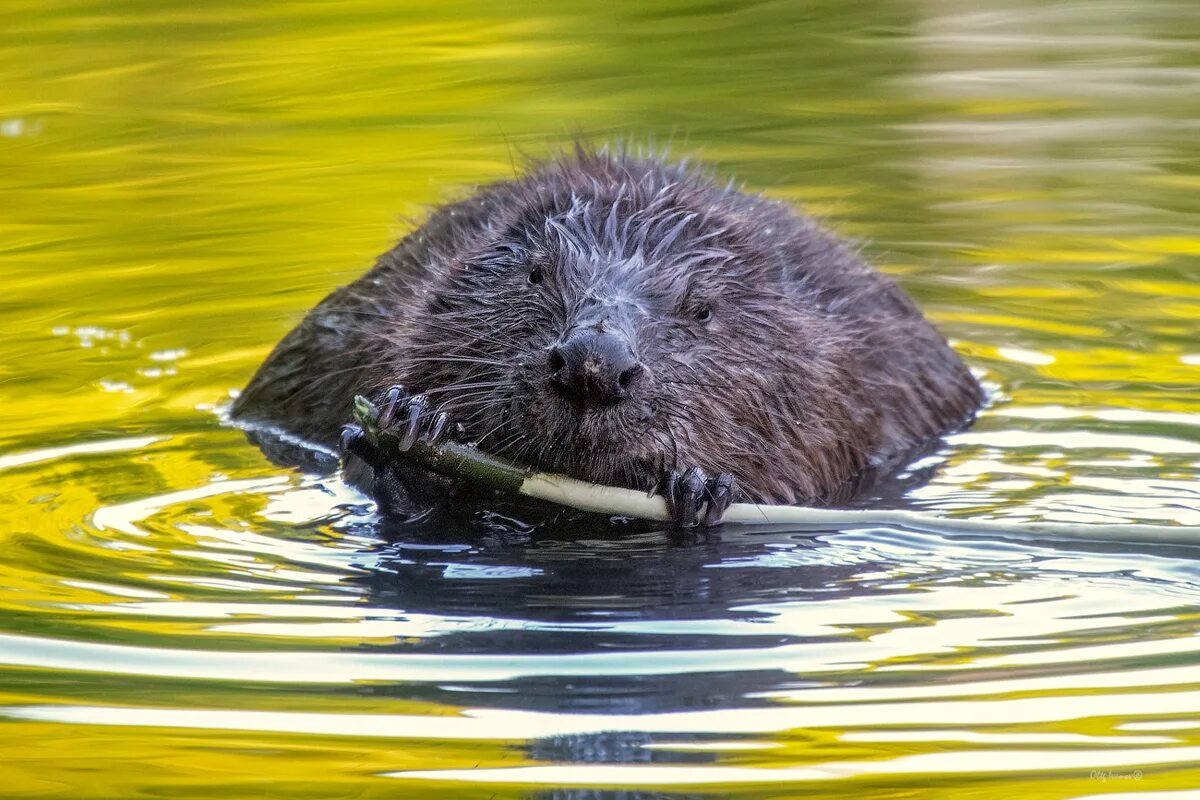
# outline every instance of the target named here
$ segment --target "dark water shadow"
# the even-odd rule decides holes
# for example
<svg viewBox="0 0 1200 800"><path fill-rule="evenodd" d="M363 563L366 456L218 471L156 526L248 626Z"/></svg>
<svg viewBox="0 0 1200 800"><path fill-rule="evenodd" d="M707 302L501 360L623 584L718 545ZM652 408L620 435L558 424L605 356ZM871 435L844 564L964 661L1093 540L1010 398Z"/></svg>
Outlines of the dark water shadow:
<svg viewBox="0 0 1200 800"><path fill-rule="evenodd" d="M529 508L510 508L431 519L409 527L370 522L382 541L369 555L370 568L356 579L369 605L385 613L469 619L483 624L429 637L361 648L372 651L437 654L450 659L463 655L565 656L695 652L713 666L677 671L582 674L577 665L557 675L524 676L502 681L450 681L363 686L362 693L468 707L568 714L637 715L701 710L766 708L772 704L765 694L812 685L788 670L731 662L723 668L722 653L752 652L784 646L852 642L851 634L789 635L774 627L765 606L898 591L868 576L881 570L879 559L856 562L810 533L746 526L684 532L659 525L556 512L530 523ZM717 761L717 753L671 748L668 743L713 737L616 729L599 733L547 736L521 745L522 757L553 764L699 764ZM669 795L653 792L570 788L533 792L538 800L638 800Z"/></svg>

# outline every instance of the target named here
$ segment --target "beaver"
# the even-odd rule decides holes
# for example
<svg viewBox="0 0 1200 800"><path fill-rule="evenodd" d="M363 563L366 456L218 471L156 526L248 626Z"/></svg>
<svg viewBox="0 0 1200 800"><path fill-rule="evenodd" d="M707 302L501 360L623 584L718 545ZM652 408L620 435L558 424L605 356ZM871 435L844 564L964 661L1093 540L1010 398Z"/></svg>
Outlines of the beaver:
<svg viewBox="0 0 1200 800"><path fill-rule="evenodd" d="M276 347L233 405L233 417L272 424L306 440L341 448L367 475L365 483L385 515L413 512L412 475L376 452L349 422L354 395L365 394L383 407L381 424L399 426L403 445L450 435L533 468L602 484L662 491L679 525L716 525L731 501L825 505L845 496L864 473L902 464L904 457L968 421L981 403L981 388L969 370L896 283L869 267L852 248L791 207L717 181L710 173L683 162L625 152L578 148L439 208L362 276L323 299Z"/></svg>

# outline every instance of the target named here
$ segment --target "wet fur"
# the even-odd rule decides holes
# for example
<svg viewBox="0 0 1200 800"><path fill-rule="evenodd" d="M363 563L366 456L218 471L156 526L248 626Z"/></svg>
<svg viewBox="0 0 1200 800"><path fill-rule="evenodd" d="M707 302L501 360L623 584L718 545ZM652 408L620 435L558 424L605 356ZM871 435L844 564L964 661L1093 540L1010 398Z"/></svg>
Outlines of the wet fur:
<svg viewBox="0 0 1200 800"><path fill-rule="evenodd" d="M829 234L781 203L745 194L686 166L617 153L583 151L536 167L524 177L487 186L468 199L442 207L358 280L326 297L275 349L235 404L234 415L272 422L310 440L331 445L349 416L353 394L375 394L394 382L426 394L463 424L484 449L545 470L606 484L650 489L668 469L698 465L710 473L731 472L748 499L781 503L818 503L841 499L862 474L898 458L968 420L982 399L978 383L902 290ZM546 351L580 318L595 319L595 303L614 304L604 324L622 331L648 370L630 400L599 411L577 409L549 389Z"/></svg>

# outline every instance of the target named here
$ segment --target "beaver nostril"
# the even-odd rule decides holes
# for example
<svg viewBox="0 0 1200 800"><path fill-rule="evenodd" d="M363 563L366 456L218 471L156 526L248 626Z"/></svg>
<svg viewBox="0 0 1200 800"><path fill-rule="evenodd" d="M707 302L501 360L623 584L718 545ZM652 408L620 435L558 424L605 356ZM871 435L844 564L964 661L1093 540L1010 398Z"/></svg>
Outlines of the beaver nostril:
<svg viewBox="0 0 1200 800"><path fill-rule="evenodd" d="M644 371L644 365L637 363L621 372L618 377L618 384L621 390L628 390L637 379L641 376Z"/></svg>

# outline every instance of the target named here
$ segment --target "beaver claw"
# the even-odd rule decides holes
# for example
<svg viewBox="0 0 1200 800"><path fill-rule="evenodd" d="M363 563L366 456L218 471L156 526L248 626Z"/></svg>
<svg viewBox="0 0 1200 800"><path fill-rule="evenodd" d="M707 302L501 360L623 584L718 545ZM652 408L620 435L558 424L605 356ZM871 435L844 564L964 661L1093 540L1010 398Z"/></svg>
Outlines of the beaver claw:
<svg viewBox="0 0 1200 800"><path fill-rule="evenodd" d="M386 403L381 410L378 420L380 430L396 428L399 451L407 451L418 441L434 446L452 428L449 414L445 412L430 413L431 402L427 394L406 395L403 386L396 385L389 388L385 396Z"/></svg>
<svg viewBox="0 0 1200 800"><path fill-rule="evenodd" d="M736 482L730 473L721 473L711 479L699 466L685 471L672 471L667 475L665 497L670 515L679 527L712 526L720 524L724 514L732 503L736 494Z"/></svg>
<svg viewBox="0 0 1200 800"><path fill-rule="evenodd" d="M370 443L361 427L355 424L347 424L342 426L339 442L339 451L344 459L348 455L357 455L373 467L378 460L382 453Z"/></svg>
<svg viewBox="0 0 1200 800"><path fill-rule="evenodd" d="M452 424L448 412L432 412L430 399L424 394L406 396L403 386L391 386L384 395L377 422L379 429L388 431L395 436L397 450L407 451L418 441L433 446L449 434L458 438L462 433L461 425ZM353 454L370 469L368 490L382 515L399 517L411 514L413 503L400 470L387 454L376 445L357 424L344 425L339 440L339 447L344 459Z"/></svg>

